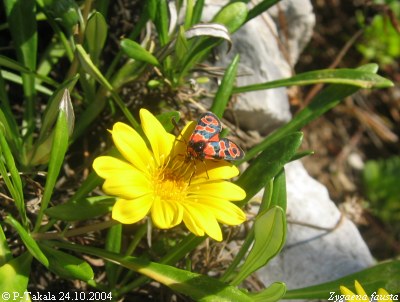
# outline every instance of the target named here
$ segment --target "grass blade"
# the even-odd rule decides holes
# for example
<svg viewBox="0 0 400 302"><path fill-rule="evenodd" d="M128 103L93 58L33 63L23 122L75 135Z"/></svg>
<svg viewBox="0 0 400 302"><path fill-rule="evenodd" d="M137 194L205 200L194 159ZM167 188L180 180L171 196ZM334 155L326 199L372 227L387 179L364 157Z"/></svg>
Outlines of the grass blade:
<svg viewBox="0 0 400 302"><path fill-rule="evenodd" d="M60 104L60 109L56 124L50 157L48 173L40 208L37 218L35 227L35 231L39 230L44 213L48 206L57 179L63 163L65 154L67 150L68 144L69 130L70 126L69 125L71 117L71 111L72 105L68 90L65 90L64 96Z"/></svg>

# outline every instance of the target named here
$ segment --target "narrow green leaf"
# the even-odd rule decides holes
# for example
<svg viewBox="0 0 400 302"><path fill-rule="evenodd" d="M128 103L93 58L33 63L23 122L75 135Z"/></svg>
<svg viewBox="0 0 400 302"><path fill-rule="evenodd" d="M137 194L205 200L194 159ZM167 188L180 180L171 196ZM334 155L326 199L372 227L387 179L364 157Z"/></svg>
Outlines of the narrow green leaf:
<svg viewBox="0 0 400 302"><path fill-rule="evenodd" d="M275 282L268 287L260 292L255 294L251 294L251 298L252 297L254 302L272 302L281 300L281 299L284 295L286 291L286 286L284 283L280 282Z"/></svg>
<svg viewBox="0 0 400 302"><path fill-rule="evenodd" d="M80 63L84 70L94 78L102 85L106 88L111 91L113 91L113 87L111 85L103 75L101 72L93 62L82 46L82 45L77 44L79 45L76 45L76 53Z"/></svg>
<svg viewBox="0 0 400 302"><path fill-rule="evenodd" d="M390 293L400 293L400 260L394 260L392 261L384 262L363 270L329 282L305 288L289 290L285 294L284 299L319 299L328 300L332 294L339 295L341 294L339 288L342 285L355 292L354 281L357 280L362 286L368 295L370 295L375 292L380 288L384 288ZM335 301L339 299L331 299Z"/></svg>
<svg viewBox="0 0 400 302"><path fill-rule="evenodd" d="M10 149L3 133L3 129L0 129L0 155L4 158L5 166L3 163L3 159L0 159L1 165L1 174L12 197L13 198L17 208L22 220L23 225L27 226L28 222L26 214L24 197L23 196L23 188L21 179L17 168L15 162L13 155Z"/></svg>
<svg viewBox="0 0 400 302"><path fill-rule="evenodd" d="M46 182L40 208L35 225L35 231L37 231L40 227L44 212L47 208L51 198L55 184L58 178L64 159L64 157L68 147L69 125L71 117L71 113L72 103L67 89L60 104L60 109L56 124L50 157L49 166Z"/></svg>
<svg viewBox="0 0 400 302"><path fill-rule="evenodd" d="M97 63L100 55L103 49L107 36L107 24L103 16L100 12L94 12L88 19L85 31L85 38L88 48L90 54L93 61Z"/></svg>
<svg viewBox="0 0 400 302"><path fill-rule="evenodd" d="M337 105L343 99L359 90L359 88L355 86L337 84L329 86L320 92L312 101L309 105L302 110L287 124L278 129L257 145L251 149L247 151L245 157L241 160L236 162L238 164L247 161L272 144L286 135L293 132L298 131L304 126ZM377 64L368 64L358 68L358 70L369 72L377 72Z"/></svg>
<svg viewBox="0 0 400 302"><path fill-rule="evenodd" d="M42 123L38 140L39 141L49 134L53 127L59 113L59 107L64 95L66 89L72 91L76 83L79 78L79 75L75 75L75 76L71 78L60 84L56 91L52 95L47 103L45 111L43 115ZM71 126L69 127L69 134L72 134L71 127L74 124L70 122Z"/></svg>
<svg viewBox="0 0 400 302"><path fill-rule="evenodd" d="M30 301L21 299L26 298L25 293L26 293L29 280L29 273L30 275L32 257L30 253L26 252L11 260L5 264L0 267L0 293L10 293L10 299L4 299L8 296L2 296L0 301L12 301L13 295L17 293L21 300L19 301Z"/></svg>
<svg viewBox="0 0 400 302"><path fill-rule="evenodd" d="M246 4L242 2L232 2L234 3L229 3L220 10L214 17L212 21L214 23L219 23L223 25L228 29L229 33L233 33L239 29L244 23L247 17L248 11Z"/></svg>
<svg viewBox="0 0 400 302"><path fill-rule="evenodd" d="M132 40L128 39L123 39L120 44L122 49L125 53L127 55L132 59L148 63L155 66L159 66L160 64L156 57L155 57L148 51L139 44Z"/></svg>
<svg viewBox="0 0 400 302"><path fill-rule="evenodd" d="M164 0L156 0L158 1L154 1L157 3L156 8L157 8L156 13L156 18L152 20L155 24L159 38L161 46L162 46L166 45L169 41L168 31L169 27L169 16L168 1Z"/></svg>
<svg viewBox="0 0 400 302"><path fill-rule="evenodd" d="M211 111L221 118L230 99L232 89L236 79L237 69L239 64L240 56L237 54L234 58L231 63L226 70L220 86L219 87L212 105L210 111Z"/></svg>
<svg viewBox="0 0 400 302"><path fill-rule="evenodd" d="M45 209L46 215L59 220L66 221L76 221L85 220L99 216L103 215L110 212L115 202L115 198L106 196L97 196L93 197L88 197L83 199L79 199L71 200L69 202Z"/></svg>
<svg viewBox="0 0 400 302"><path fill-rule="evenodd" d="M227 301L233 301L237 302L246 301L253 301L250 297L242 291L235 287L228 285L210 277L179 269L171 266L160 264L143 259L121 255L105 251L101 249L60 242L53 242L55 246L93 255L118 264L148 277L169 287L175 291L188 296L197 301L216 301L220 302Z"/></svg>
<svg viewBox="0 0 400 302"><path fill-rule="evenodd" d="M282 208L283 212L286 212L286 181L284 171L282 168L281 170L274 178L267 182L267 184L265 187L263 197L258 213L263 213L272 208L276 206ZM224 281L232 279L231 277L250 249L254 241L254 229L254 223L253 225L247 234L245 241L241 245L240 249L221 278L221 281Z"/></svg>
<svg viewBox="0 0 400 302"><path fill-rule="evenodd" d="M14 43L14 49L16 50L19 61L25 66L32 70L36 69L37 39L37 33L36 28L37 28L35 12L35 1L31 0L5 0L4 3L6 11L9 27Z"/></svg>
<svg viewBox="0 0 400 302"><path fill-rule="evenodd" d="M175 47L174 60L176 61L176 65L179 66L181 61L182 61L186 54L187 54L189 46L188 47L188 42L185 36L185 31L183 27L181 27L183 26L179 27L179 31L176 40Z"/></svg>
<svg viewBox="0 0 400 302"><path fill-rule="evenodd" d="M296 75L290 78L277 80L274 81L233 88L233 93L240 93L260 90L298 85L300 86L305 85L328 83L333 84L342 84L356 86L362 88L384 88L391 87L395 84L389 80L380 76L373 72L365 71L357 69L327 69L323 70L316 70Z"/></svg>
<svg viewBox="0 0 400 302"><path fill-rule="evenodd" d="M190 26L201 22L201 19L204 6L205 0L197 0L194 6L193 10L193 14Z"/></svg>
<svg viewBox="0 0 400 302"><path fill-rule="evenodd" d="M7 239L4 233L3 229L0 224L0 266L4 265L5 263L9 261L13 258L7 242Z"/></svg>
<svg viewBox="0 0 400 302"><path fill-rule="evenodd" d="M256 5L249 11L246 22L261 14L280 1L281 0L263 0Z"/></svg>
<svg viewBox="0 0 400 302"><path fill-rule="evenodd" d="M140 127L138 122L135 119L121 98L112 86L95 65L90 58L81 45L77 45L76 48L77 55L82 66L85 71L91 75L102 85L108 90L109 90L113 99L134 128L138 131L140 131ZM105 105L105 92L100 90L99 94L100 100L93 101L87 109L81 116L78 124L77 122L77 129L78 135L82 133L86 127L90 124L101 111ZM72 138L75 139L75 136Z"/></svg>
<svg viewBox="0 0 400 302"><path fill-rule="evenodd" d="M237 204L242 205L246 204L255 194L264 187L266 183L272 179L293 156L296 152L301 143L303 135L299 131L288 135L282 138L273 144L268 146L260 155L253 160L248 168L244 171L236 182L236 184L243 188L246 192L246 198Z"/></svg>
<svg viewBox="0 0 400 302"><path fill-rule="evenodd" d="M18 84L22 85L23 84L23 80L21 76L5 70L1 70L1 74L4 79L12 82ZM40 84L37 84L35 83L34 87L36 91L36 92L40 92L46 95L50 95L52 94L52 90Z"/></svg>
<svg viewBox="0 0 400 302"><path fill-rule="evenodd" d="M14 219L11 215L9 215L5 218L5 222L12 226L18 233L22 241L32 256L34 257L46 267L48 267L49 263L47 258L43 253L37 243L18 221Z"/></svg>
<svg viewBox="0 0 400 302"><path fill-rule="evenodd" d="M270 202L266 208L264 209L268 209L271 208L275 206L278 206L283 209L284 212L286 212L287 199L286 190L286 180L284 168L274 177L272 191L272 193Z"/></svg>
<svg viewBox="0 0 400 302"><path fill-rule="evenodd" d="M235 2L227 5L221 9L217 15L213 18L212 23L218 23L223 25L227 28L229 33L235 32L245 22L247 14L247 9L246 5L242 2ZM203 36L198 43L193 43L191 47L180 66L179 75L180 78L184 77L190 69L198 62L205 58L209 54L212 49L218 45L221 41L221 39L210 37L204 38Z"/></svg>
<svg viewBox="0 0 400 302"><path fill-rule="evenodd" d="M191 27L194 24L192 20L193 16L194 4L194 0L187 0L186 3L186 7L184 23L184 28L187 29Z"/></svg>
<svg viewBox="0 0 400 302"><path fill-rule="evenodd" d="M113 226L109 229L107 233L105 250L119 254L121 252L122 230L122 224L118 224ZM105 267L107 277L108 281L109 287L112 288L117 284L118 274L120 268L117 264L110 262L106 262Z"/></svg>
<svg viewBox="0 0 400 302"><path fill-rule="evenodd" d="M28 68L20 63L8 57L1 55L0 56L0 65L21 73L30 73L33 71Z"/></svg>
<svg viewBox="0 0 400 302"><path fill-rule="evenodd" d="M13 154L17 154L17 151L21 150L21 146L22 138L20 137L19 130L16 120L11 108L6 88L5 82L0 71L0 100L1 104L0 109L0 126L3 127L4 134L9 144Z"/></svg>
<svg viewBox="0 0 400 302"><path fill-rule="evenodd" d="M276 206L261 214L256 217L254 229L255 242L250 252L235 278L232 280L231 284L236 285L240 284L244 279L257 270L268 263L282 248L285 242L286 234L286 218L285 213L281 208Z"/></svg>
<svg viewBox="0 0 400 302"><path fill-rule="evenodd" d="M75 280L77 279L86 282L94 278L94 274L92 269L90 265L85 261L76 257L61 251L55 249L48 246L44 244L39 244L42 250L46 256L49 262L49 266L48 269L53 272L57 275L63 278L71 279Z"/></svg>
<svg viewBox="0 0 400 302"><path fill-rule="evenodd" d="M9 27L17 56L19 62L31 70L36 70L37 50L37 27L35 11L35 0L5 0L4 3L6 13ZM36 93L35 86L35 78L33 74L22 73L22 77L24 94L25 97L24 118L28 132L33 129L35 121L35 97Z"/></svg>

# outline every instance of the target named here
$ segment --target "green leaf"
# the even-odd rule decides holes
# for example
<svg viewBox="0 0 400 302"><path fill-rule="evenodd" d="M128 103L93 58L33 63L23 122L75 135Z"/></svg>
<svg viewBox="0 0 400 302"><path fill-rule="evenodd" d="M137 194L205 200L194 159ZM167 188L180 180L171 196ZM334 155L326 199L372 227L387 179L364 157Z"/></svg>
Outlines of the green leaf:
<svg viewBox="0 0 400 302"><path fill-rule="evenodd" d="M157 0L153 2L155 2L156 3L156 18L152 19L156 27L160 42L161 46L162 46L166 45L169 41L168 31L169 25L169 16L168 1L164 0Z"/></svg>
<svg viewBox="0 0 400 302"><path fill-rule="evenodd" d="M265 187L262 201L258 211L258 213L264 213L268 210L272 208L277 206L281 208L286 213L286 181L285 176L284 169L281 170L274 178L267 182L267 184ZM239 265L245 257L249 250L250 250L254 240L254 233L255 226L254 223L250 230L247 234L245 241L242 243L239 251L221 278L220 277L221 281L230 280L235 270Z"/></svg>
<svg viewBox="0 0 400 302"><path fill-rule="evenodd" d="M92 269L90 265L85 261L76 257L61 251L52 248L44 244L39 245L49 261L49 265L48 269L53 272L57 275L63 278L71 279L75 280L76 279L86 282L94 278L94 274Z"/></svg>
<svg viewBox="0 0 400 302"><path fill-rule="evenodd" d="M101 249L60 242L54 242L53 244L59 247L93 255L118 264L146 276L167 286L175 291L188 296L197 301L216 301L220 302L227 301L233 301L237 302L246 301L253 301L250 297L242 291L235 287L228 285L210 277L183 270L170 266L156 263L134 257L125 256L105 251Z"/></svg>
<svg viewBox="0 0 400 302"><path fill-rule="evenodd" d="M230 99L232 89L236 79L237 69L239 64L240 56L236 55L226 70L224 76L216 94L212 106L210 110L211 111L221 118Z"/></svg>
<svg viewBox="0 0 400 302"><path fill-rule="evenodd" d="M303 134L299 132L294 132L282 138L278 141L269 146L258 156L253 160L248 168L244 171L236 182L236 184L243 188L246 192L246 198L237 204L242 205L246 204L252 197L264 187L266 183L272 179L293 156L296 152L302 141Z"/></svg>
<svg viewBox="0 0 400 302"><path fill-rule="evenodd" d="M280 282L275 282L272 284L267 288L258 293L254 294L251 294L251 298L252 297L254 302L268 302L279 301L284 295L286 291L286 286L284 283Z"/></svg>
<svg viewBox="0 0 400 302"><path fill-rule="evenodd" d="M179 65L182 60L187 53L189 48L187 39L186 39L185 35L185 31L183 27L181 26L177 35L175 46L174 60L175 60L177 65Z"/></svg>
<svg viewBox="0 0 400 302"><path fill-rule="evenodd" d="M64 98L68 98L70 97L64 94L69 93L69 90L72 90L80 75L76 75L76 76L68 80L59 87L51 96L45 111L42 125L39 136L33 147L29 150L27 150L27 165L34 166L48 163L53 142L54 134L54 124L59 113L59 107L61 102ZM67 113L68 121L68 136L72 135L75 122L74 114L72 108L72 104L70 101Z"/></svg>
<svg viewBox="0 0 400 302"><path fill-rule="evenodd" d="M45 211L46 215L59 220L66 221L77 221L90 219L99 216L103 215L110 212L115 202L115 198L106 196L97 196L93 197L89 197L82 199L75 199L63 204L48 208Z"/></svg>
<svg viewBox="0 0 400 302"><path fill-rule="evenodd" d="M236 162L238 164L247 161L266 148L288 134L299 130L310 122L323 114L340 103L342 99L356 92L359 88L355 86L344 85L340 84L336 84L329 86L320 92L312 101L309 105L302 110L287 124L278 129L257 145L248 151L243 159ZM377 64L368 64L358 68L358 70L369 72L377 72Z"/></svg>
<svg viewBox="0 0 400 302"><path fill-rule="evenodd" d="M200 22L201 22L201 18L205 1L206 0L197 0L194 6L193 11L193 15L192 17L190 26L191 26Z"/></svg>
<svg viewBox="0 0 400 302"><path fill-rule="evenodd" d="M3 229L0 224L0 266L1 266L12 259L13 258L7 242L7 239L4 233Z"/></svg>
<svg viewBox="0 0 400 302"><path fill-rule="evenodd" d="M148 51L139 44L132 40L128 39L123 39L120 44L122 49L125 53L127 55L132 59L148 63L155 66L159 66L160 64L156 57L155 57Z"/></svg>
<svg viewBox="0 0 400 302"><path fill-rule="evenodd" d="M23 188L22 183L19 172L16 166L15 161L7 142L3 133L3 129L0 129L0 173L15 203L22 220L23 225L27 226L28 222L26 214L24 197L23 194ZM5 165L3 162L4 159Z"/></svg>
<svg viewBox="0 0 400 302"><path fill-rule="evenodd" d="M239 29L244 23L247 17L248 11L246 4L242 2L234 2L228 4L221 9L215 16L212 20L212 23L218 23L224 25L228 29L229 33L233 33Z"/></svg>
<svg viewBox="0 0 400 302"><path fill-rule="evenodd" d="M12 298L14 294L18 293L21 300L17 301L26 301L22 299L22 298L27 290L29 279L29 273L30 275L32 257L30 253L26 252L11 260L5 264L0 267L0 293L10 293L11 297ZM1 301L12 301L12 299L6 299L4 296L1 296Z"/></svg>
<svg viewBox="0 0 400 302"><path fill-rule="evenodd" d="M37 26L35 12L35 1L31 0L5 0L4 3L6 11L9 27L14 43L14 48L17 52L17 56L20 62L31 70L36 70L37 38L37 32L36 30Z"/></svg>
<svg viewBox="0 0 400 302"><path fill-rule="evenodd" d="M284 245L286 236L286 218L285 213L281 208L276 206L263 213L258 215L254 223L254 230L255 242L249 254L243 264L240 268L239 272L231 283L231 284L236 285L240 284L241 282L251 274L268 263L273 257L277 255Z"/></svg>
<svg viewBox="0 0 400 302"><path fill-rule="evenodd" d="M10 81L14 83L22 85L23 84L23 80L21 76L5 70L2 70L1 73L2 77L6 80ZM41 85L42 84L35 83L34 86L34 88L36 92L40 92L46 95L50 95L52 94L52 90L51 90L45 86Z"/></svg>
<svg viewBox="0 0 400 302"><path fill-rule="evenodd" d="M10 215L9 215L5 218L5 222L12 226L18 233L22 241L32 256L34 257L46 267L48 267L49 263L47 258L43 253L37 243L31 236L31 234L27 232L21 224Z"/></svg>
<svg viewBox="0 0 400 302"><path fill-rule="evenodd" d="M31 70L36 70L37 50L37 27L35 11L35 0L5 0L4 3L7 19L13 42L13 48L15 49L17 56L19 62ZM35 78L33 74L22 73L24 95L25 97L24 120L28 132L34 128L35 118L35 97L36 93L35 86Z"/></svg>
<svg viewBox="0 0 400 302"><path fill-rule="evenodd" d="M175 126L173 122L174 119L177 123L180 119L180 113L177 111L168 111L170 112L163 113L159 115L155 116L158 120L163 126L167 132L171 132L175 127Z"/></svg>
<svg viewBox="0 0 400 302"><path fill-rule="evenodd" d="M333 84L342 84L356 86L362 88L383 88L392 87L394 84L389 80L380 76L373 72L356 69L326 69L324 70L319 70L302 73L286 79L282 79L274 81L233 88L233 93L240 93L260 90L298 85L300 86L305 85L328 83Z"/></svg>
<svg viewBox="0 0 400 302"><path fill-rule="evenodd" d="M85 38L88 48L90 54L93 61L97 63L100 55L103 49L107 36L107 24L102 14L98 12L94 12L88 19L85 31Z"/></svg>
<svg viewBox="0 0 400 302"><path fill-rule="evenodd" d="M43 119L38 140L40 141L44 137L48 135L53 128L55 122L59 113L60 104L63 99L64 95L66 89L72 91L76 83L79 78L79 75L75 75L75 76L71 78L60 84L56 91L54 91L47 104L46 109L43 115ZM71 127L74 123L70 123L69 130L69 135L72 135Z"/></svg>
<svg viewBox="0 0 400 302"><path fill-rule="evenodd" d="M227 28L229 33L235 32L245 22L247 14L247 8L245 3L239 2L235 2L227 5L219 11L219 13L213 18L212 23L218 23L223 25ZM179 76L181 78L185 76L189 69L193 67L195 64L203 59L209 54L212 49L218 45L221 41L221 39L215 38L207 38L201 37L197 43L193 43L190 49L180 65Z"/></svg>
<svg viewBox="0 0 400 302"><path fill-rule="evenodd" d="M281 0L264 0L256 4L250 11L249 11L246 22L247 22L257 16L268 10L271 7L280 1Z"/></svg>
<svg viewBox="0 0 400 302"><path fill-rule="evenodd" d="M107 233L105 250L110 252L119 253L121 252L122 230L122 224L118 224L113 226L109 229ZM114 263L110 262L105 262L105 268L108 282L110 289L116 286L118 280L119 266Z"/></svg>
<svg viewBox="0 0 400 302"><path fill-rule="evenodd" d="M0 56L0 66L3 66L13 70L16 71L23 73L30 73L33 71L29 69L29 68L14 60L8 57L1 55Z"/></svg>
<svg viewBox="0 0 400 302"><path fill-rule="evenodd" d="M370 295L374 292L376 292L378 288L384 288L390 293L400 293L400 260L393 260L395 261L384 262L363 270L329 282L309 287L297 289L289 290L285 294L284 299L321 299L328 300L332 292L340 295L339 287L342 285L355 292L354 281L357 280L362 286L368 295Z"/></svg>
<svg viewBox="0 0 400 302"><path fill-rule="evenodd" d="M92 76L111 93L111 96L125 116L129 121L134 128L138 131L141 129L138 122L135 119L121 98L117 93L109 82L91 60L89 55L85 51L81 45L77 45L76 48L77 55L82 66L85 71ZM93 101L87 109L81 116L79 122L77 125L77 130L79 136L88 125L92 122L105 106L105 96L101 94L100 100Z"/></svg>
<svg viewBox="0 0 400 302"><path fill-rule="evenodd" d="M56 124L52 145L49 164L48 172L40 209L37 218L35 226L35 231L37 231L40 227L44 212L47 208L51 198L55 184L58 178L64 159L64 157L68 147L68 139L71 121L71 115L73 115L71 99L70 99L68 90L65 90L65 92L59 108L60 109Z"/></svg>
<svg viewBox="0 0 400 302"><path fill-rule="evenodd" d="M265 209L269 209L275 206L278 206L282 208L285 213L286 211L286 203L287 199L286 190L286 180L284 168L274 177L272 184L272 186L268 187L272 194L268 194L267 195L265 191L263 198L263 202L265 195L270 196L270 198L267 203L262 202L262 205L260 209L261 210ZM267 189L264 190L267 191Z"/></svg>
<svg viewBox="0 0 400 302"><path fill-rule="evenodd" d="M76 45L76 53L80 63L84 70L94 78L102 85L106 88L111 91L113 91L113 88L106 78L105 78L101 72L93 62L82 46L82 45L77 44L79 45Z"/></svg>

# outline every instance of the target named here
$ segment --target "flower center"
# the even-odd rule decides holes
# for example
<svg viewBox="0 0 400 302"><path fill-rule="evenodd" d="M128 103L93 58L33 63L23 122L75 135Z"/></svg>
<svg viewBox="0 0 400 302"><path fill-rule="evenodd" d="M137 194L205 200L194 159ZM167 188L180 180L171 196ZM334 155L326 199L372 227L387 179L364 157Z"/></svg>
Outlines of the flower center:
<svg viewBox="0 0 400 302"><path fill-rule="evenodd" d="M161 198L161 200L175 201L180 201L185 198L187 189L189 184L185 180L185 178L180 177L180 174L176 175L175 171L168 168L162 168L157 172L155 173L154 182L154 193Z"/></svg>

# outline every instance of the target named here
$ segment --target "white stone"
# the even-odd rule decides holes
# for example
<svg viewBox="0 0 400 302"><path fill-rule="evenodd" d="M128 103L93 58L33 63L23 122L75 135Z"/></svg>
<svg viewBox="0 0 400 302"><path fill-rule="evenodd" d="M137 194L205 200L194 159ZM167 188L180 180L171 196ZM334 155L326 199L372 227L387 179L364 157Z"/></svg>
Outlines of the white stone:
<svg viewBox="0 0 400 302"><path fill-rule="evenodd" d="M289 54L291 65L294 66L298 60L301 53L310 40L312 36L316 20L310 0L281 0L278 4L272 7L268 12L275 22L277 26L279 35L284 41L286 37L288 39L282 43L287 45L287 53ZM282 23L282 21L281 14L284 16Z"/></svg>
<svg viewBox="0 0 400 302"><path fill-rule="evenodd" d="M343 216L330 198L326 188L320 183L308 175L301 162L297 161L285 165L287 188L287 217L288 223L286 243L281 253L266 266L256 272L258 277L266 287L277 280L286 283L288 289L293 289L305 287L331 281L366 268L374 264L374 259L355 225L348 219ZM330 229L324 231L320 228Z"/></svg>

